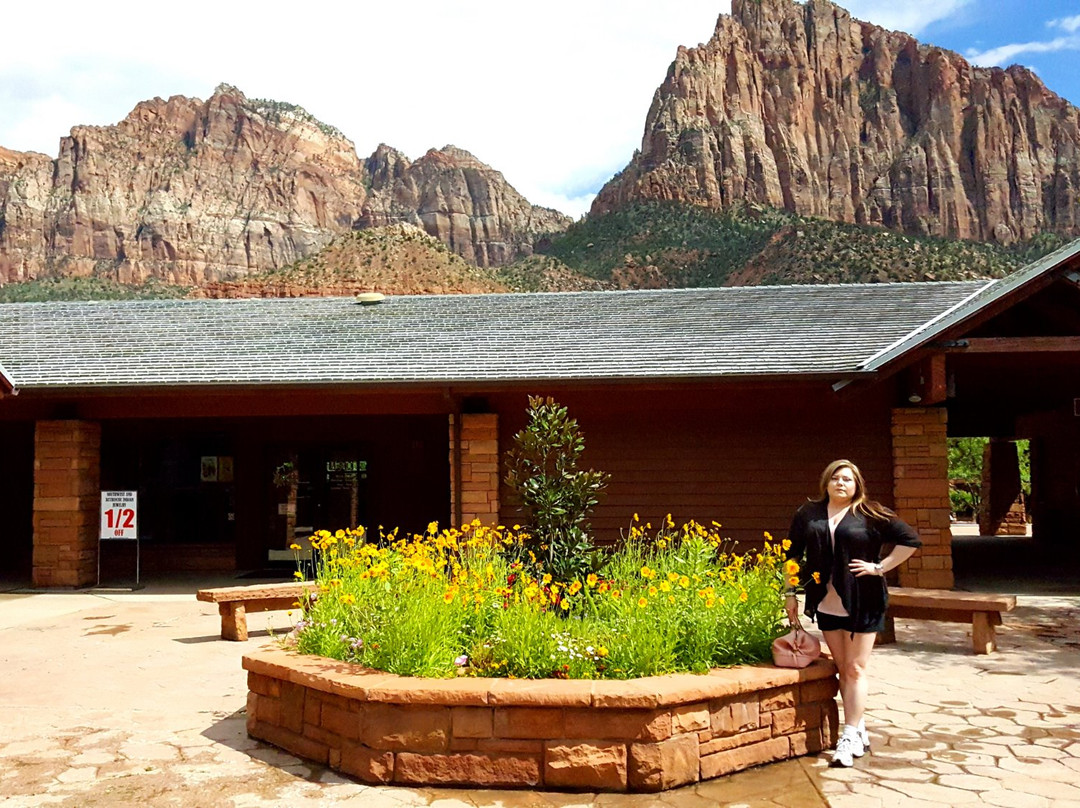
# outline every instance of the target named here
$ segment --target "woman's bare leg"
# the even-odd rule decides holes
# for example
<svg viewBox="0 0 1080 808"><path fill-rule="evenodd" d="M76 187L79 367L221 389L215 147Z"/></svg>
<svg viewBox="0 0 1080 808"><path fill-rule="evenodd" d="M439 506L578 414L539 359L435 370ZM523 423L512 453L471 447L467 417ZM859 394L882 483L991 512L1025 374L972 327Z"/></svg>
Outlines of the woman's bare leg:
<svg viewBox="0 0 1080 808"><path fill-rule="evenodd" d="M844 725L857 726L863 717L868 693L867 669L876 635L872 633L856 633L853 638L850 632L841 630L822 632L839 672L840 693L844 711Z"/></svg>

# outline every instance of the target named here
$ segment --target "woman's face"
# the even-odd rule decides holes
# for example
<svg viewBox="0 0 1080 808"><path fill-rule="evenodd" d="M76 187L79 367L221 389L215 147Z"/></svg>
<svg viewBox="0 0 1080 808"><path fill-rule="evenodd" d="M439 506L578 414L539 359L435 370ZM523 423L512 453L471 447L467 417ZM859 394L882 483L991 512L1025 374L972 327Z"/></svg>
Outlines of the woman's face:
<svg viewBox="0 0 1080 808"><path fill-rule="evenodd" d="M850 502L855 495L856 491L856 483L855 478L850 468L844 467L837 469L829 480L827 488L830 499L835 502Z"/></svg>

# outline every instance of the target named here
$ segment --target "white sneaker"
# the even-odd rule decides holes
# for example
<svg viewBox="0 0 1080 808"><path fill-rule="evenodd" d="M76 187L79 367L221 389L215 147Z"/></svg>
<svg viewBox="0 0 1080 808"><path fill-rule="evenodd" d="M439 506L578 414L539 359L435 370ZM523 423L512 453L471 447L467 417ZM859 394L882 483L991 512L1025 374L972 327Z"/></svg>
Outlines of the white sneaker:
<svg viewBox="0 0 1080 808"><path fill-rule="evenodd" d="M863 756L865 750L862 741L857 734L843 734L839 740L830 765L834 767L849 767L853 766L854 758Z"/></svg>
<svg viewBox="0 0 1080 808"><path fill-rule="evenodd" d="M858 752L854 753L856 757L861 757L864 752L871 752L870 738L867 730L864 725L859 727L858 736L863 748L863 752Z"/></svg>

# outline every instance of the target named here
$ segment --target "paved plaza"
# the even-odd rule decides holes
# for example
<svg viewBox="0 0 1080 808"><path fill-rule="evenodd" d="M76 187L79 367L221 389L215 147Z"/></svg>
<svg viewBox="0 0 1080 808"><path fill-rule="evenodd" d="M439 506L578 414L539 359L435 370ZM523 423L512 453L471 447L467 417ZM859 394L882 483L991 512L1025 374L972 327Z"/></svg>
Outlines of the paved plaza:
<svg viewBox="0 0 1080 808"><path fill-rule="evenodd" d="M918 808L991 805L1006 808L1080 808L1080 594L1020 593L1017 611L1004 616L996 655L972 656L969 626L897 620L898 644L877 649L872 662L873 683L868 718L874 751L849 770L829 769L826 755L785 762L660 795L602 795L365 786L248 738L245 732L246 677L239 664L244 651L269 641L267 623L285 629L286 613L251 616L252 639L245 643L222 642L216 607L194 601L196 587L230 582L202 578L156 582L137 592L3 593L0 597L0 801L2 808L30 806L183 806L187 808L236 808L342 806L389 808L571 807L704 808L711 806L785 806L789 808Z"/></svg>

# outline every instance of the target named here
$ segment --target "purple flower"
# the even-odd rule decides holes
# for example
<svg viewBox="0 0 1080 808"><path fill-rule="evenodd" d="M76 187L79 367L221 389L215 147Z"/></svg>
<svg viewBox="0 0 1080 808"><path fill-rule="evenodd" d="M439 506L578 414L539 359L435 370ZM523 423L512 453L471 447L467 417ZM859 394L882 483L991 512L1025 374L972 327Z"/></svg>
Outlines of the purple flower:
<svg viewBox="0 0 1080 808"><path fill-rule="evenodd" d="M463 654L454 659L454 666L463 667L468 664L468 656Z"/></svg>

